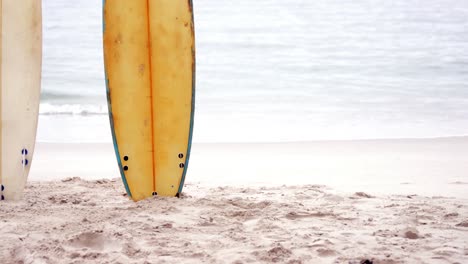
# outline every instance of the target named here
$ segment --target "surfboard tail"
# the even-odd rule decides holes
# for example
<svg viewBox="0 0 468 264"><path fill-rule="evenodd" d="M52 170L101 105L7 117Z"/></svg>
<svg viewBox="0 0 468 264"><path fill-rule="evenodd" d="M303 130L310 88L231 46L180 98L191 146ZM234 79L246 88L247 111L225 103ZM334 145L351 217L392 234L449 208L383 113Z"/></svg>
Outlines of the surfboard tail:
<svg viewBox="0 0 468 264"><path fill-rule="evenodd" d="M190 155L193 126L195 97L195 53L194 26L192 2L188 0L170 0L126 1L103 1L104 58L110 122L119 169L127 192L134 200L141 200L155 195L175 196L181 193L185 179Z"/></svg>
<svg viewBox="0 0 468 264"><path fill-rule="evenodd" d="M42 2L38 0L24 0L20 1L0 1L0 29L1 33L0 42L0 131L0 181L3 199L10 200L16 200L21 199L28 176L34 150L38 120L40 99L42 56Z"/></svg>

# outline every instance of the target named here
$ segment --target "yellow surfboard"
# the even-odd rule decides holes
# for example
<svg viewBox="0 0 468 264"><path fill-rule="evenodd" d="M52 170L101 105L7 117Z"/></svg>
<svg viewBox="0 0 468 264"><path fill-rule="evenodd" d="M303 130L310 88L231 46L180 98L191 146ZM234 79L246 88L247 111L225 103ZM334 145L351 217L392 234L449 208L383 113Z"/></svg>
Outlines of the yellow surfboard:
<svg viewBox="0 0 468 264"><path fill-rule="evenodd" d="M104 55L109 112L115 150L123 181L129 196L136 201L157 195L166 196L178 196L182 191L189 160L193 128L195 85L195 56L192 0L105 0L103 6Z"/></svg>

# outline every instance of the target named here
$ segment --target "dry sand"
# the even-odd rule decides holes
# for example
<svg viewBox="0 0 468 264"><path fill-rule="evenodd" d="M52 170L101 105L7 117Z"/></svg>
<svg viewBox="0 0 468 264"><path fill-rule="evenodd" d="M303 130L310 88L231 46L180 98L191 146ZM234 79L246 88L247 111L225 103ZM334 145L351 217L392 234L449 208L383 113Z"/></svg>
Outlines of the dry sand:
<svg viewBox="0 0 468 264"><path fill-rule="evenodd" d="M242 187L208 187L197 184L187 184L183 198L155 198L137 203L130 201L126 196L120 179L86 181L79 178L72 178L58 181L29 183L24 201L2 203L0 207L0 263L227 263L468 263L468 200L460 198L426 197L415 195L376 195L362 192L340 193L323 186L308 185L246 188Z"/></svg>
<svg viewBox="0 0 468 264"><path fill-rule="evenodd" d="M111 143L66 144L62 143L38 143L24 200L19 202L0 202L0 263L365 263L468 263L468 136L439 139L336 141L261 144L257 143L233 144L194 144L183 198L155 198L137 203L132 202L124 194Z"/></svg>

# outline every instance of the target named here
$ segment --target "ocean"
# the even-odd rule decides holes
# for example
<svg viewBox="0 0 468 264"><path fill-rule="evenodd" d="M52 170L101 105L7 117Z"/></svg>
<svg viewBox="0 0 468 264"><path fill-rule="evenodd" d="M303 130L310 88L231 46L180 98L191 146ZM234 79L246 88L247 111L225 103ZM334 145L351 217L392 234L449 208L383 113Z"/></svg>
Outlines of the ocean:
<svg viewBox="0 0 468 264"><path fill-rule="evenodd" d="M196 108L194 142L277 142L346 139L391 138L418 138L468 135L468 1L441 0L291 0L287 1L273 0L194 0L197 60ZM61 0L43 0L43 75L38 137L38 142L111 142L105 90L102 44L102 0L65 1Z"/></svg>

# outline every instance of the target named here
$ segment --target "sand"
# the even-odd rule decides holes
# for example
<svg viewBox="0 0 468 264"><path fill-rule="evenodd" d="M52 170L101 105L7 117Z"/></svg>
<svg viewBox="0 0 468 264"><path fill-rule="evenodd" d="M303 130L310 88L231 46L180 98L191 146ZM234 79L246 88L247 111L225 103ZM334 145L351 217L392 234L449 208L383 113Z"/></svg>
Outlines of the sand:
<svg viewBox="0 0 468 264"><path fill-rule="evenodd" d="M417 194L429 196L437 195L468 198L468 136L436 139L402 140L327 141L282 143L194 143L186 181L214 187L226 185L231 186L266 186L287 184L291 185L316 184L326 185L338 191L352 192L358 189L380 194ZM113 145L109 143L66 144L62 143L38 143L31 170L29 181L59 180L68 177L79 177L86 180L119 178Z"/></svg>
<svg viewBox="0 0 468 264"><path fill-rule="evenodd" d="M323 186L312 185L244 188L240 187L208 187L189 183L182 198L154 198L137 203L132 202L125 196L120 179L85 181L77 177L60 181L44 182L32 182L28 187L24 200L16 203L4 203L0 208L0 227L1 233L0 255L3 263L362 263L367 260L371 263L468 263L468 201L460 198L426 197L415 195L378 195L362 192L338 194Z"/></svg>
<svg viewBox="0 0 468 264"><path fill-rule="evenodd" d="M31 171L30 180L23 201L0 203L0 263L468 263L468 137L419 140L387 140L238 144L194 144L187 183L182 199L157 197L136 203L129 200L119 179L112 147L109 143L68 144L58 143L39 143Z"/></svg>

